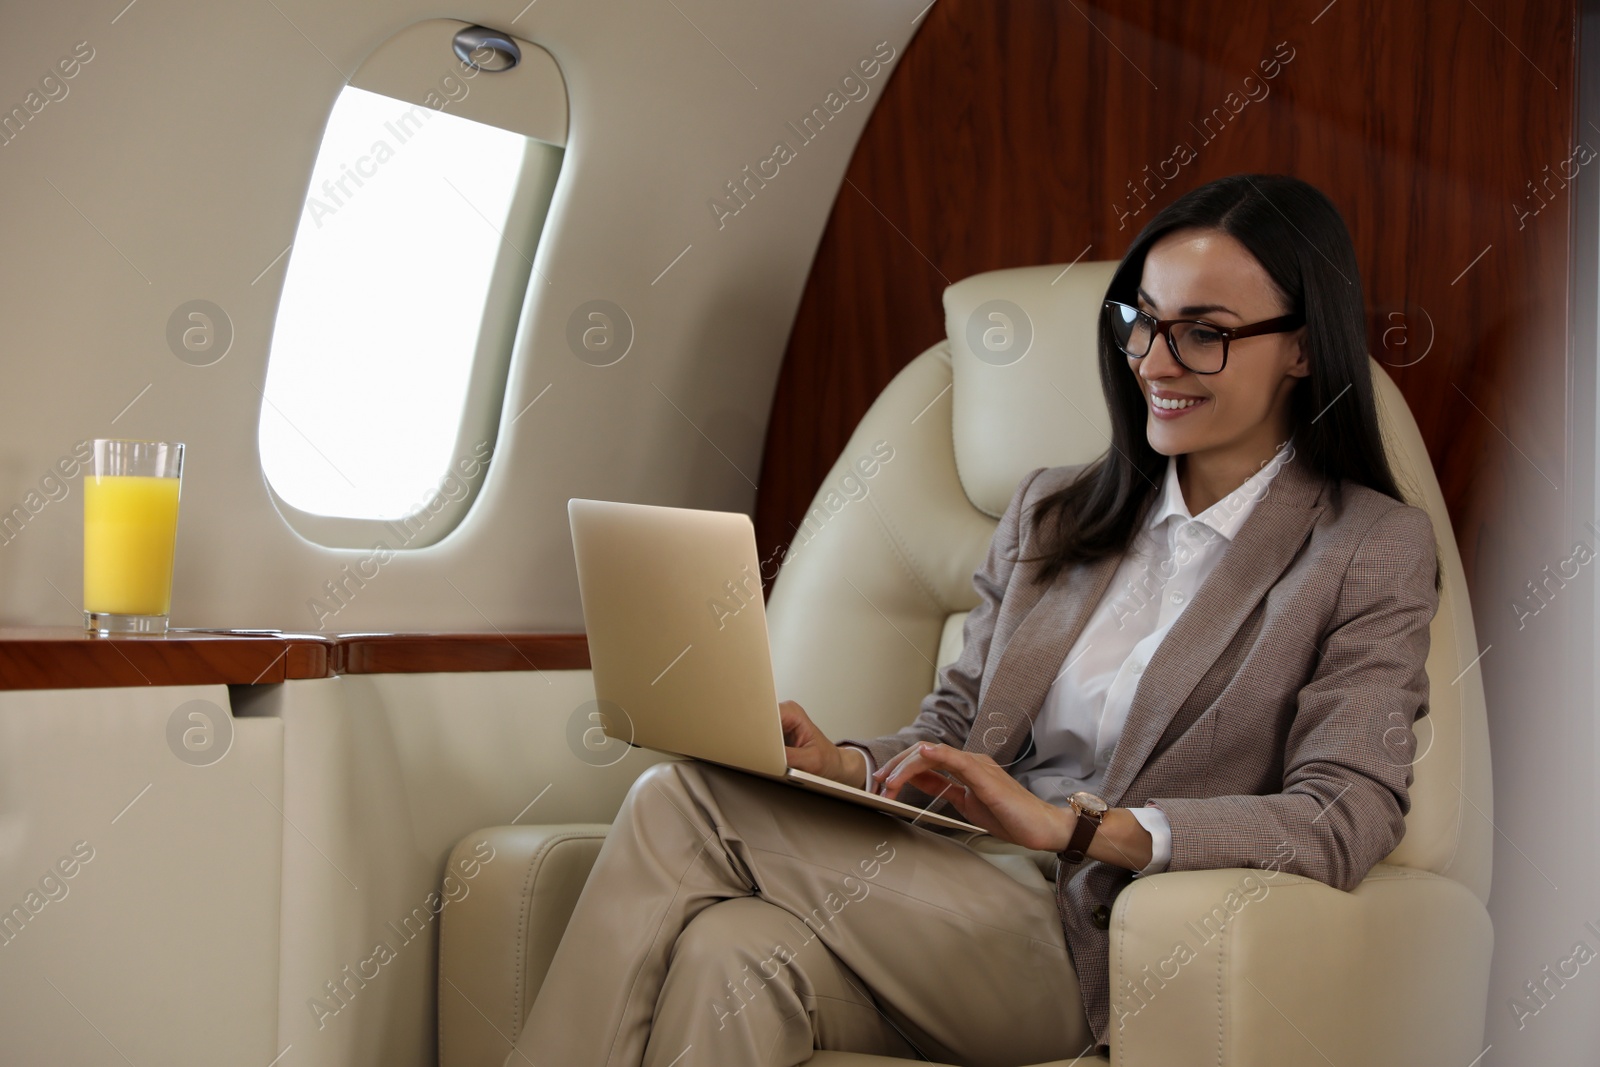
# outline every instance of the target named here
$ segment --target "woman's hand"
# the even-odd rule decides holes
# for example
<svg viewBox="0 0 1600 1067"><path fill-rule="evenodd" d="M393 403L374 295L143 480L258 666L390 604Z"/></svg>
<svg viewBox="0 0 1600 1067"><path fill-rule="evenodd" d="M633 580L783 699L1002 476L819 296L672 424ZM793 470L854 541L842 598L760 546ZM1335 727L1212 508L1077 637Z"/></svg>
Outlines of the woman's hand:
<svg viewBox="0 0 1600 1067"><path fill-rule="evenodd" d="M809 718L803 708L796 701L782 701L779 706L785 745L786 762L788 766L848 785L860 786L865 767L864 760L853 768L847 764L843 751L824 735Z"/></svg>
<svg viewBox="0 0 1600 1067"><path fill-rule="evenodd" d="M987 755L959 750L938 742L918 742L899 753L876 771L874 777L883 783L883 794L894 799L903 785L911 784L933 797L949 798L962 817L997 837L1026 848L1059 853L1068 846L1076 817L1072 810L1060 808L1034 795Z"/></svg>

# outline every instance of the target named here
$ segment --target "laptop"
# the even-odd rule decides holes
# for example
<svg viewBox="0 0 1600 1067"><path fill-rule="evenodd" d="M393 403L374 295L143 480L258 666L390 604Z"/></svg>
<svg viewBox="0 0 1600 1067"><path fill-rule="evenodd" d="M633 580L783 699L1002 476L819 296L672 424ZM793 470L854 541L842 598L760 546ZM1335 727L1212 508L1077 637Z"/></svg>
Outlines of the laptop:
<svg viewBox="0 0 1600 1067"><path fill-rule="evenodd" d="M753 526L744 514L573 498L568 507L595 690L605 734L632 745L711 762L926 824L982 834L976 825L787 766Z"/></svg>

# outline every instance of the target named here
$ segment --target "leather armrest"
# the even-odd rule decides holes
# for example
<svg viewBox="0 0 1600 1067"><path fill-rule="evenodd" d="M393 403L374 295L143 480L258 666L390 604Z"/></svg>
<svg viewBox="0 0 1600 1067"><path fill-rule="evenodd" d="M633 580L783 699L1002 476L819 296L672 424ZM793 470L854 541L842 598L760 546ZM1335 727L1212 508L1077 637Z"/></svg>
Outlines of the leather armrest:
<svg viewBox="0 0 1600 1067"><path fill-rule="evenodd" d="M512 1050L610 825L601 823L507 826L484 829L468 835L453 850L446 870L461 870L460 862L475 858L481 864L467 894L441 910L439 933L439 1060L442 1067L500 1067ZM482 841L495 850L486 862Z"/></svg>
<svg viewBox="0 0 1600 1067"><path fill-rule="evenodd" d="M1351 893L1302 877L1268 870L1234 869L1170 872L1137 879L1116 897L1110 922L1111 1038L1115 1063L1134 1067L1228 1064L1245 1067L1317 1062L1456 1067L1473 1062L1481 1052L1494 933L1487 911L1474 893L1458 882L1424 871L1378 864Z"/></svg>

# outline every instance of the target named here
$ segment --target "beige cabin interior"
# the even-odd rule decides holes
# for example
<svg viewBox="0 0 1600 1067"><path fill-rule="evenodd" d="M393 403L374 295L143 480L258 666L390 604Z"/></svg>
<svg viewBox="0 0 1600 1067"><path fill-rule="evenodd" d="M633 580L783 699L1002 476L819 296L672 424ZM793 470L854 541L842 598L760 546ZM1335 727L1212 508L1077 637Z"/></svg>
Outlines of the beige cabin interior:
<svg viewBox="0 0 1600 1067"><path fill-rule="evenodd" d="M1593 4L1329 4L1199 3L1179 14L1118 2L732 4L721 0L421 3L119 1L0 7L0 247L8 252L0 318L0 1064L462 1067L504 1063L608 823L655 751L597 758L583 739L595 698L567 517L573 496L736 512L755 521L780 696L803 702L832 736L888 734L909 720L959 646L976 568L1017 479L1035 466L1087 461L1106 447L1090 325L1113 266L1151 210L1199 181L1242 170L1295 172L1327 189L1352 223L1372 307L1372 369L1391 461L1440 534L1445 587L1428 666L1434 694L1405 842L1352 894L1301 879L1247 910L1110 1054L1057 1063L1580 1064L1600 1038L1600 914L1593 558L1600 388L1600 187L1579 146L1600 145L1600 39ZM482 277L465 362L418 506L402 518L321 513L278 475L271 447L305 450L272 398L309 236L379 193L407 148L320 156L343 92L389 98L397 115L447 115L519 138L500 216L455 207L460 242L410 263L406 298L350 305L350 334L422 322L456 276ZM186 443L170 633L163 640L82 636L84 442L107 436ZM1113 939L1130 974L1238 883L1238 870L1157 874L1118 898ZM967 345L965 322L989 298L1028 308L1038 347L1022 374L999 375ZM1180 130L1275 55L1281 73L1172 181L1152 182ZM401 358L327 379L325 417L378 412L416 371ZM469 73L451 42L474 26L516 42L515 69ZM842 506L837 486L882 441L894 456ZM819 1050L817 1067L905 1063ZM379 456L399 445L375 431L349 455Z"/></svg>

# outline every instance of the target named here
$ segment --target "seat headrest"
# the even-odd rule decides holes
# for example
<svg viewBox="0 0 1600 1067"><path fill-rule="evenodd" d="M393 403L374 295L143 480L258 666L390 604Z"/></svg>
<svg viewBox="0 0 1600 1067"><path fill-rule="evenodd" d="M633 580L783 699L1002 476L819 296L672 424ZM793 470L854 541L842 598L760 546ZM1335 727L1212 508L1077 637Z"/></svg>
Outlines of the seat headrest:
<svg viewBox="0 0 1600 1067"><path fill-rule="evenodd" d="M1097 261L996 270L972 276L946 287L943 298L952 359L954 449L959 476L968 499L981 511L999 518L1024 474L1035 468L1087 462L1107 450L1111 422L1098 376L1098 315L1117 262Z"/></svg>

